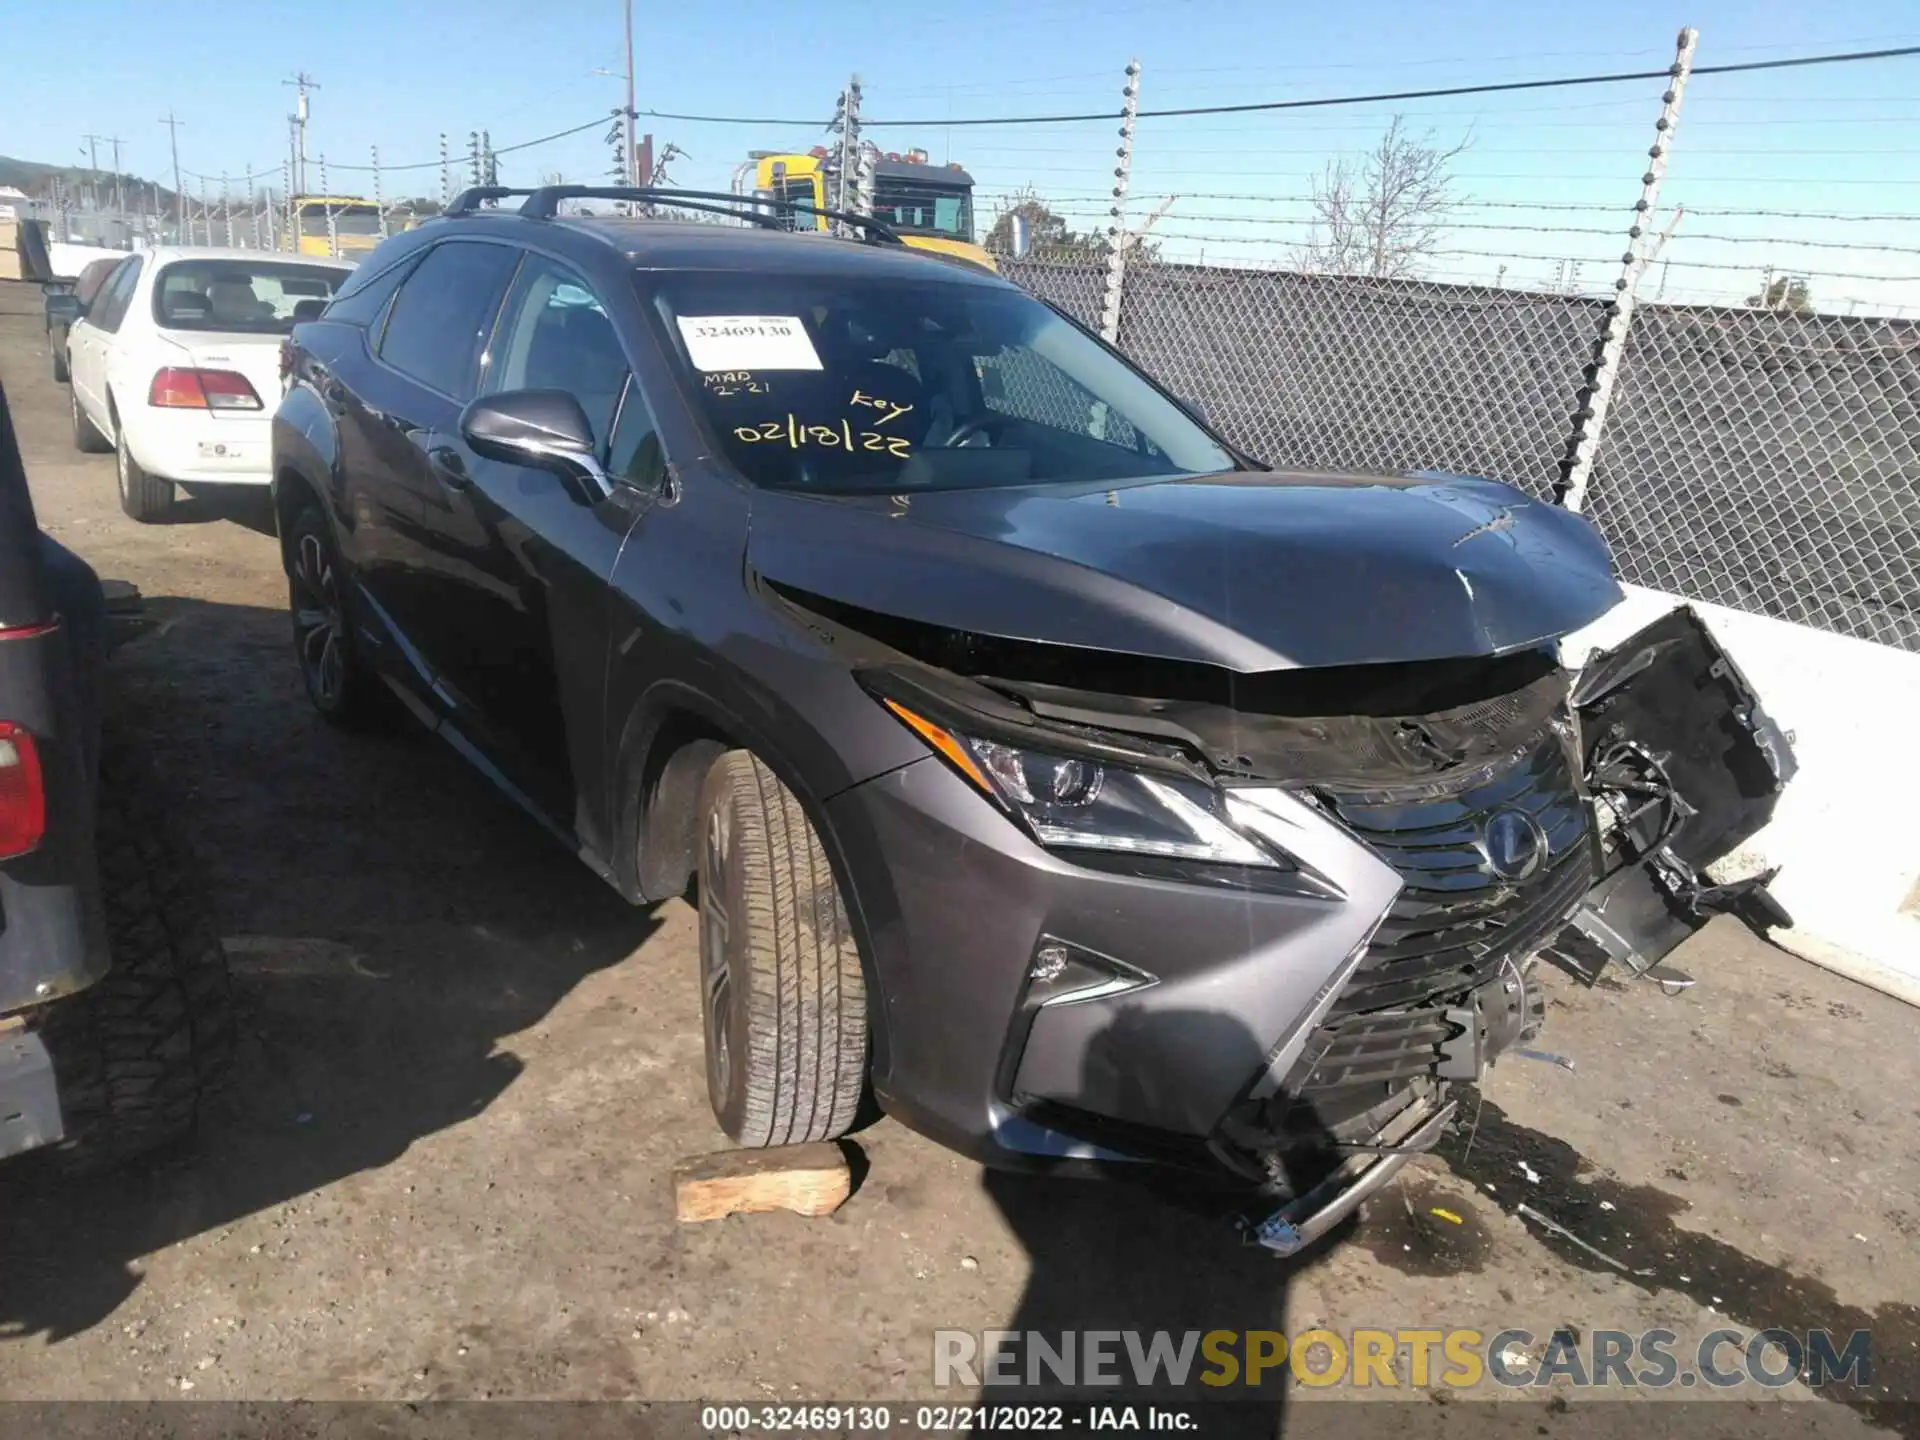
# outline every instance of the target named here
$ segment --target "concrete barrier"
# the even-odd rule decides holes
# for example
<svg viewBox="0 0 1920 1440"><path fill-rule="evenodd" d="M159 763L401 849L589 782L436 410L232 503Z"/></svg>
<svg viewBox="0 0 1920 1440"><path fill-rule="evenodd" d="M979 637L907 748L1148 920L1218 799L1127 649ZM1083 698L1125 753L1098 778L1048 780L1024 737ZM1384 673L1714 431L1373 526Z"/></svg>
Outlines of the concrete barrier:
<svg viewBox="0 0 1920 1440"><path fill-rule="evenodd" d="M1770 888L1796 920L1793 929L1773 935L1783 949L1920 1006L1920 745L1920 655L1804 626L1630 586L1623 604L1562 642L1566 662L1578 666L1592 649L1612 645L1670 608L1690 603L1750 680L1770 714L1791 734L1801 768L1767 828L1715 870L1719 879L1778 864L1782 871Z"/></svg>

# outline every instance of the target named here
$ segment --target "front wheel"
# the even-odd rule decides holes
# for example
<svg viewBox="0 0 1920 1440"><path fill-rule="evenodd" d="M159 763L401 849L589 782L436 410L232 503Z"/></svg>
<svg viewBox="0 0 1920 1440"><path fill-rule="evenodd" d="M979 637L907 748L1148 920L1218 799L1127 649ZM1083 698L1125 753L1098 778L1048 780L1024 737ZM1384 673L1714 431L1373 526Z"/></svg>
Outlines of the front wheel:
<svg viewBox="0 0 1920 1440"><path fill-rule="evenodd" d="M700 806L702 844L699 875L701 984L709 1100L724 1131L743 1146L768 1147L829 1139L845 1133L856 1119L865 1081L868 1045L867 1000L860 960L843 901L821 843L797 798L758 758L738 749L718 758L703 784Z"/></svg>
<svg viewBox="0 0 1920 1440"><path fill-rule="evenodd" d="M51 354L52 374L56 383L67 383L70 379L70 374L67 353L62 345L50 345Z"/></svg>

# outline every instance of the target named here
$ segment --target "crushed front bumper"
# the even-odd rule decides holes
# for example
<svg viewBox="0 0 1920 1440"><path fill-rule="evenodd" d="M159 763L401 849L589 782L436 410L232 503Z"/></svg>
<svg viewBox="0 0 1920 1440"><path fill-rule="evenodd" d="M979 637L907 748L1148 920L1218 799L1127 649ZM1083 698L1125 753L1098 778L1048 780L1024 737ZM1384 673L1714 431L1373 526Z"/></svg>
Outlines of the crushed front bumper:
<svg viewBox="0 0 1920 1440"><path fill-rule="evenodd" d="M1120 1162L1165 1162L1257 1194L1276 1207L1253 1238L1273 1249L1301 1248L1329 1230L1439 1138L1454 1113L1453 1085L1474 1085L1497 1056L1529 1042L1542 1020L1532 964L1570 942L1599 882L1627 867L1666 883L1707 863L1762 822L1791 769L1785 737L1770 726L1730 664L1687 616L1624 646L1607 682L1494 758L1370 788L1223 782L1238 823L1299 863L1284 875L1245 871L1174 878L1109 855L1044 850L942 762L930 756L842 793L827 810L864 938L877 1014L874 1088L895 1116L988 1163L1023 1168L1110 1168ZM1668 890L1663 901L1680 907L1666 944L1702 921L1707 890ZM1715 775L1732 764L1743 779L1716 789ZM1676 716L1667 696L1695 696ZM1629 785L1625 799L1598 780Z"/></svg>

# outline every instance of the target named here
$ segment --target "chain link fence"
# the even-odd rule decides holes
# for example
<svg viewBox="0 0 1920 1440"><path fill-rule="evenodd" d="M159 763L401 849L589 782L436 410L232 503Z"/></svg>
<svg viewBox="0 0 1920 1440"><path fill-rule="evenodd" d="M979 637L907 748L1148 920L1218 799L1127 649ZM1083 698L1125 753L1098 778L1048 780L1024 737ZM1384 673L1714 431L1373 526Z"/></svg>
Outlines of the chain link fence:
<svg viewBox="0 0 1920 1440"><path fill-rule="evenodd" d="M1178 265L1134 264L1125 278L1119 342L1174 392L1199 403L1230 439L1252 454L1294 468L1395 473L1430 468L1499 477L1543 499L1551 495L1566 455L1569 422L1605 307L1579 298L1459 286Z"/></svg>
<svg viewBox="0 0 1920 1440"><path fill-rule="evenodd" d="M1588 495L1588 512L1612 542L1623 579L1655 588L1920 652L1920 325L1905 321L1705 307L1649 306L1637 310Z"/></svg>
<svg viewBox="0 0 1920 1440"><path fill-rule="evenodd" d="M1609 539L1623 580L1920 652L1920 324L1899 320L1787 314L1756 308L1648 305L1636 310L1587 494L1586 511ZM1173 391L1203 408L1214 425L1244 450L1287 468L1393 473L1430 468L1493 477L1550 501L1564 478L1609 306L1603 300L1525 290L1139 261L1125 273L1118 344ZM1106 263L1092 255L1072 262L1001 259L1002 273L1091 326L1099 322Z"/></svg>

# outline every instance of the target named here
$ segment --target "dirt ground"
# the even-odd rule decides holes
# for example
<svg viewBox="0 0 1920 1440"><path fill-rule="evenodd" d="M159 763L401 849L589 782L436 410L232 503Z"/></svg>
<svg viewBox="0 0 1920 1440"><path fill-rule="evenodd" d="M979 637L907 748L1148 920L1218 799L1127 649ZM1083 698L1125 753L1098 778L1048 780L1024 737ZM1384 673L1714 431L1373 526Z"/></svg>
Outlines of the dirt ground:
<svg viewBox="0 0 1920 1440"><path fill-rule="evenodd" d="M255 508L188 501L173 524L142 528L119 514L110 458L78 455L42 346L36 289L0 284L0 361L43 523L103 573L137 583L157 624L115 659L118 722L139 727L175 781L218 899L243 1011L237 1078L194 1155L91 1186L62 1185L24 1164L0 1172L0 1398L325 1398L928 1399L933 1329L1520 1329L1871 1330L1879 1395L1920 1397L1920 1058L1915 1011L1775 950L1730 922L1716 922L1675 958L1700 984L1673 996L1648 983L1583 989L1556 975L1544 1044L1578 1069L1509 1058L1490 1078L1472 1141L1417 1166L1333 1244L1294 1264L1242 1246L1223 1221L1116 1186L990 1175L885 1120L855 1137L871 1165L853 1199L830 1219L763 1216L676 1226L667 1174L677 1158L724 1146L705 1104L695 992L695 914L681 901L633 911L432 741L343 738L309 714L291 655L277 555ZM1842 1433L1908 1421L1811 1399L1798 1408L1809 1428ZM1523 1202L1595 1247L1582 1250L1515 1212Z"/></svg>

